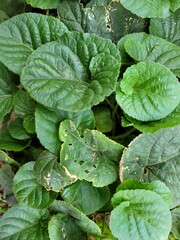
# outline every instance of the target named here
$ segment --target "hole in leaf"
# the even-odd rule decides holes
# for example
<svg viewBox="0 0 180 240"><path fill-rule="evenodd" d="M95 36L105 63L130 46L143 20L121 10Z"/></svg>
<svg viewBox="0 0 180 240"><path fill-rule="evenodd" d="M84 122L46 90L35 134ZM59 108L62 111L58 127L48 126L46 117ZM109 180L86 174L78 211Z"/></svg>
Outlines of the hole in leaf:
<svg viewBox="0 0 180 240"><path fill-rule="evenodd" d="M67 144L70 146L72 146L72 143Z"/></svg>
<svg viewBox="0 0 180 240"><path fill-rule="evenodd" d="M147 167L145 167L144 169L144 173L145 175L148 171Z"/></svg>
<svg viewBox="0 0 180 240"><path fill-rule="evenodd" d="M96 165L93 165L94 168L96 168Z"/></svg>
<svg viewBox="0 0 180 240"><path fill-rule="evenodd" d="M79 161L79 163L81 166L84 162L85 161Z"/></svg>
<svg viewBox="0 0 180 240"><path fill-rule="evenodd" d="M87 170L85 170L85 173L89 173L89 171Z"/></svg>

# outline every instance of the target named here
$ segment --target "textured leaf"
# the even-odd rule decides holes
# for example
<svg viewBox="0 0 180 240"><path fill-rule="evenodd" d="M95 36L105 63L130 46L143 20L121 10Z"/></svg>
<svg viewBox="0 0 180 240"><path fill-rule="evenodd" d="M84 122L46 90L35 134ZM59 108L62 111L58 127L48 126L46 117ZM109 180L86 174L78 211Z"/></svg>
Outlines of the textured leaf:
<svg viewBox="0 0 180 240"><path fill-rule="evenodd" d="M120 63L120 56L115 45L108 40L104 39L92 34L84 34L73 32L62 35L58 42L53 42L45 45L37 49L28 59L27 65L24 69L21 77L21 81L23 85L32 97L38 102L50 108L56 108L68 111L78 111L88 109L102 101L114 91L119 73Z"/></svg>
<svg viewBox="0 0 180 240"><path fill-rule="evenodd" d="M57 196L57 194L56 193L47 191L46 189L39 184L34 174L33 168L35 162L28 162L22 166L16 174L13 181L13 190L16 198L18 202L26 205L31 207L43 209L41 208L47 208L53 201Z"/></svg>
<svg viewBox="0 0 180 240"><path fill-rule="evenodd" d="M109 109L104 107L105 108L99 107L98 107L94 109L94 111L96 122L96 129L99 131L103 132L107 132L111 131L113 126L113 122L111 118L111 113Z"/></svg>
<svg viewBox="0 0 180 240"><path fill-rule="evenodd" d="M129 67L124 74L123 78L120 82L119 86L116 91L116 99L118 103L121 107L125 113L134 118L141 121L149 121L158 120L165 117L171 113L179 104L180 88L180 84L176 78L168 69L161 65L153 62L141 62L136 65Z"/></svg>
<svg viewBox="0 0 180 240"><path fill-rule="evenodd" d="M150 182L154 180L159 180L165 183L170 190L173 194L174 200L174 206L177 206L180 202L180 182L178 176L180 169L180 160L179 156L180 142L180 126L169 128L160 130L155 133L151 134L141 134L131 143L129 147L125 152L121 160L120 173L121 180L130 179L130 178L135 179L142 181Z"/></svg>
<svg viewBox="0 0 180 240"><path fill-rule="evenodd" d="M124 45L127 53L134 59L137 61L153 61L161 64L165 66L171 70L175 75L180 77L180 69L179 65L180 59L180 48L174 44L167 41L161 38L143 33L133 33L135 34L127 35L126 40Z"/></svg>
<svg viewBox="0 0 180 240"><path fill-rule="evenodd" d="M23 126L27 132L28 133L32 134L35 133L35 122L34 115L28 115L24 118L23 122Z"/></svg>
<svg viewBox="0 0 180 240"><path fill-rule="evenodd" d="M138 181L134 179L130 179L126 180L118 186L116 192L118 192L121 190L133 190L140 189L149 190L154 192L161 196L161 198L165 201L167 205L171 206L173 198L172 194L166 185L162 182L157 180L150 183L145 183ZM116 195L116 200L118 200L118 198Z"/></svg>
<svg viewBox="0 0 180 240"><path fill-rule="evenodd" d="M95 124L95 119L92 111L90 110L79 112L73 113L75 112L68 112L61 110L56 109L55 111L46 108L41 105L37 105L35 115L36 132L39 139L42 145L51 152L55 154L55 155L59 155L60 149L60 142L58 134L60 122L66 119L70 119L73 120L78 130L83 133L84 129L89 128L94 128Z"/></svg>
<svg viewBox="0 0 180 240"><path fill-rule="evenodd" d="M180 46L180 10L179 8L176 12L172 13L169 17L162 19L156 18L152 18L150 21L150 34L160 37L177 45Z"/></svg>
<svg viewBox="0 0 180 240"><path fill-rule="evenodd" d="M101 133L95 130L84 130L84 136L82 139L73 122L68 120L66 120L60 124L60 129L59 134L60 138L64 143L61 148L60 158L62 165L66 167L70 173L76 176L81 180L92 182L93 186L102 187L110 184L114 182L117 178L117 167L115 162L118 162L123 150L123 146L111 140Z"/></svg>
<svg viewBox="0 0 180 240"><path fill-rule="evenodd" d="M25 0L15 0L17 1L11 0L1 0L0 3L0 9L4 11L9 17L11 17L15 15L19 14L25 11Z"/></svg>
<svg viewBox="0 0 180 240"><path fill-rule="evenodd" d="M171 11L176 11L179 7L180 9L180 0L171 0L170 2L171 6L170 7Z"/></svg>
<svg viewBox="0 0 180 240"><path fill-rule="evenodd" d="M88 182L83 180L84 181L78 181L75 183L66 187L62 192L61 195L66 202L71 204L80 210L85 214L87 215L91 214L95 212L101 208L106 204L110 197L109 187L99 188L97 188L93 187L91 183ZM93 198L93 201L89 200Z"/></svg>
<svg viewBox="0 0 180 240"><path fill-rule="evenodd" d="M11 95L2 95L4 96L0 96L0 122L2 122L4 117L5 116L10 112L12 108L12 104L13 100Z"/></svg>
<svg viewBox="0 0 180 240"><path fill-rule="evenodd" d="M117 193L115 193L112 199L112 203L115 208L112 210L110 218L110 228L114 236L116 236L119 240L122 239L130 240L135 239L148 239L155 240L159 239L166 240L170 232L171 226L171 215L170 211L168 207L161 197L157 194L151 191L147 190L122 190ZM118 201L120 203L117 205Z"/></svg>
<svg viewBox="0 0 180 240"><path fill-rule="evenodd" d="M101 236L101 231L97 224L91 220L84 214L79 210L71 205L65 202L61 201L54 201L51 206L51 208L55 211L57 211L63 213L68 214L74 218L74 222L84 231L90 234L97 236Z"/></svg>
<svg viewBox="0 0 180 240"><path fill-rule="evenodd" d="M12 137L19 140L25 140L30 138L30 135L28 134L23 126L23 119L19 118L14 119L16 120L11 121L9 127L9 131Z"/></svg>
<svg viewBox="0 0 180 240"><path fill-rule="evenodd" d="M67 29L59 20L53 17L34 13L23 13L25 14L18 15L4 22L0 26L0 61L12 71L15 73L20 74L25 64L27 59L35 49L44 44L51 41L58 39Z"/></svg>
<svg viewBox="0 0 180 240"><path fill-rule="evenodd" d="M135 14L144 18L150 18L155 17L160 18L164 18L170 15L170 1L168 0L160 1L162 0L140 0L142 1L136 0L128 0L130 1L125 0L121 0L121 4L127 9L134 13Z"/></svg>
<svg viewBox="0 0 180 240"><path fill-rule="evenodd" d="M171 231L177 240L178 239L180 238L180 207L178 207L176 208L171 211L172 217L172 227Z"/></svg>
<svg viewBox="0 0 180 240"><path fill-rule="evenodd" d="M64 214L56 214L58 215L54 215L49 222L48 227L49 236L51 240L69 239L78 240L86 240L87 238L86 233L81 230L74 221L74 220L71 216Z"/></svg>
<svg viewBox="0 0 180 240"><path fill-rule="evenodd" d="M17 204L7 211L0 220L0 239L7 240L11 240L9 239L16 240L22 239L41 240L49 240L49 239L46 222L48 217L48 213L47 210L41 210L18 204Z"/></svg>
<svg viewBox="0 0 180 240"><path fill-rule="evenodd" d="M26 0L26 3L30 4L32 7L37 8L46 9L50 9L57 8L59 5L60 1L58 0L45 0L47 1L41 0Z"/></svg>
<svg viewBox="0 0 180 240"><path fill-rule="evenodd" d="M38 158L39 159L35 162L34 169L34 173L39 183L44 186L47 190L52 190L56 192L58 192L62 190L65 187L71 184L77 180L75 176L68 174L68 171L60 165L57 161L57 157L49 152L48 151L44 151Z"/></svg>

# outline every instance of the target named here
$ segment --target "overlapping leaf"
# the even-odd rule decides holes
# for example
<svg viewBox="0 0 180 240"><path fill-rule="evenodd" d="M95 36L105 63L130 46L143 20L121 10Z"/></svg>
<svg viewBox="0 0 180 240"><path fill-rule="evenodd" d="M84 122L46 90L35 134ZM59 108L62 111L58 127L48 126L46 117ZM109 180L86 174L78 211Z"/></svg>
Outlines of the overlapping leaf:
<svg viewBox="0 0 180 240"><path fill-rule="evenodd" d="M74 32L63 35L58 41L47 44L37 49L29 58L26 66L23 71L21 78L21 82L32 98L33 98L38 102L48 107L61 109L67 111L79 111L91 108L93 106L104 100L105 97L110 95L115 89L120 67L120 56L115 45L110 42L109 40L103 39L93 34L84 34Z"/></svg>
<svg viewBox="0 0 180 240"><path fill-rule="evenodd" d="M116 99L118 103L124 111L125 113L134 118L141 121L149 121L158 120L165 117L171 113L179 105L180 97L180 84L176 78L168 69L161 65L153 62L141 62L136 65L129 67L124 74L122 79L116 91Z"/></svg>
<svg viewBox="0 0 180 240"><path fill-rule="evenodd" d="M180 160L179 156L180 142L180 126L160 130L155 133L151 134L142 134L136 138L125 152L123 156L121 161L120 174L121 180L131 178L140 180L150 182L154 180L159 180L165 183L173 194L174 206L177 206L180 202L180 183L178 175L180 170Z"/></svg>
<svg viewBox="0 0 180 240"><path fill-rule="evenodd" d="M46 9L50 9L57 8L59 6L60 2L59 0L45 0L47 1L41 0L27 0L25 1L33 7L36 8Z"/></svg>
<svg viewBox="0 0 180 240"><path fill-rule="evenodd" d="M67 31L67 27L57 19L51 16L47 16L39 14L33 13L23 13L25 14L18 15L4 22L0 26L0 62L3 62L9 69L15 73L20 74L25 64L27 59L35 49L44 44L51 41L58 39L63 33Z"/></svg>
<svg viewBox="0 0 180 240"><path fill-rule="evenodd" d="M122 153L123 146L111 140L101 133L95 130L84 130L84 137L82 138L76 128L73 122L68 120L61 122L59 134L60 138L64 143L61 148L60 158L62 165L66 167L70 173L76 176L81 180L92 182L93 186L102 187L110 184L114 182L117 178L117 163Z"/></svg>

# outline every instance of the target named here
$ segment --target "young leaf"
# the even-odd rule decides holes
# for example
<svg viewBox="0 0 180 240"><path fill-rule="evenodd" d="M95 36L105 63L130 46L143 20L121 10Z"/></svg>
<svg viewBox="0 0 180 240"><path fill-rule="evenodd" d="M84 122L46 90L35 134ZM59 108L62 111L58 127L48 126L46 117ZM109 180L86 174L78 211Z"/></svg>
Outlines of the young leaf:
<svg viewBox="0 0 180 240"><path fill-rule="evenodd" d="M122 190L115 194L112 199L112 203L115 208L112 210L110 218L110 228L114 236L120 239L132 240L133 239L145 239L158 240L156 239L166 240L170 232L172 219L171 218L171 214L169 208L160 196L154 192L147 190ZM118 194L118 200L115 198ZM117 205L118 201L120 203Z"/></svg>
<svg viewBox="0 0 180 240"><path fill-rule="evenodd" d="M93 187L91 183L88 182L83 180L84 181L78 181L75 183L66 187L61 193L62 198L68 203L72 204L74 206L80 210L85 214L87 215L91 214L95 212L101 208L106 204L110 197L110 192L108 187L98 188ZM91 202L90 199L94 199Z"/></svg>
<svg viewBox="0 0 180 240"><path fill-rule="evenodd" d="M47 1L41 0L36 1L38 0L26 0L26 3L30 4L32 7L37 8L46 9L50 9L57 8L59 6L60 2L59 0L45 0Z"/></svg>
<svg viewBox="0 0 180 240"><path fill-rule="evenodd" d="M155 36L160 37L179 46L180 46L180 33L179 35L180 29L180 10L179 8L176 12L172 13L169 17L162 19L156 18L152 18L150 21L150 34Z"/></svg>
<svg viewBox="0 0 180 240"><path fill-rule="evenodd" d="M25 14L18 15L4 22L0 26L0 61L12 71L15 73L20 74L25 64L27 59L35 49L44 44L51 41L58 39L63 33L67 31L67 27L57 19L51 16L47 16L39 14L33 13L23 13Z"/></svg>
<svg viewBox="0 0 180 240"><path fill-rule="evenodd" d="M51 208L54 212L55 211L63 213L68 214L74 218L74 222L84 231L90 234L97 236L101 236L101 231L97 224L96 223L89 219L86 215L76 208L69 204L65 202L61 201L54 201L51 206Z"/></svg>
<svg viewBox="0 0 180 240"><path fill-rule="evenodd" d="M120 82L119 86L116 91L116 99L118 103L121 107L125 113L134 118L141 121L149 121L158 120L165 117L171 113L179 104L180 88L180 84L176 78L168 69L161 65L153 62L141 62L136 65L129 67L124 74L123 78Z"/></svg>
<svg viewBox="0 0 180 240"><path fill-rule="evenodd" d="M27 132L28 133L32 134L35 133L35 121L33 113L32 115L28 115L24 118L23 122L23 126L24 128Z"/></svg>
<svg viewBox="0 0 180 240"><path fill-rule="evenodd" d="M20 118L16 118L16 119L10 122L9 128L9 132L13 138L20 140L25 140L30 138L30 135L28 134L23 126L23 119Z"/></svg>
<svg viewBox="0 0 180 240"><path fill-rule="evenodd" d="M49 240L49 238L47 228L47 222L49 215L48 211L46 210L41 210L18 204L14 206L6 212L0 220L0 239L7 240L12 239L16 240L18 239L45 240Z"/></svg>
<svg viewBox="0 0 180 240"><path fill-rule="evenodd" d="M99 37L93 34L83 34L75 32L63 34L59 41L49 43L37 49L29 58L26 66L23 71L21 78L21 82L30 95L32 97L38 102L48 107L56 109L57 108L62 110L75 112L88 109L102 101L114 91L119 73L120 63L120 56L115 45L108 40ZM40 76L39 72L43 72Z"/></svg>
<svg viewBox="0 0 180 240"><path fill-rule="evenodd" d="M49 222L48 227L48 229L50 240L70 239L77 240L86 240L87 238L87 236L85 232L80 229L74 221L74 220L70 215L64 214L56 214L58 215L54 215Z"/></svg>
<svg viewBox="0 0 180 240"><path fill-rule="evenodd" d="M34 174L33 168L35 163L36 162L28 162L22 166L16 174L13 181L13 190L16 198L18 202L26 205L31 207L43 209L41 208L47 208L53 201L57 196L57 194L53 192L48 191L43 187L39 184Z"/></svg>
<svg viewBox="0 0 180 240"><path fill-rule="evenodd" d="M142 1L136 0L121 0L121 3L124 7L132 12L137 15L144 18L150 18L155 17L160 18L164 18L170 15L170 1L168 0L160 1L162 0L140 0Z"/></svg>
<svg viewBox="0 0 180 240"><path fill-rule="evenodd" d="M113 122L111 118L111 113L109 109L104 107L98 107L93 110L95 115L96 123L96 128L97 130L105 133L105 132L109 132L111 131L113 126Z"/></svg>
<svg viewBox="0 0 180 240"><path fill-rule="evenodd" d="M60 165L57 161L57 157L49 152L45 151L40 154L40 155L35 163L33 171L39 183L44 186L47 190L52 190L56 192L60 191L65 187L71 184L77 180L75 176L68 174L68 171Z"/></svg>
<svg viewBox="0 0 180 240"><path fill-rule="evenodd" d="M100 187L106 186L114 182L117 178L117 167L115 162L118 162L123 150L123 146L111 140L101 133L95 130L84 130L84 137L82 138L76 128L73 122L69 120L66 120L61 123L60 128L59 134L60 138L64 143L61 148L60 158L62 165L66 167L70 173L76 176L81 180L85 180L91 182L93 186Z"/></svg>
<svg viewBox="0 0 180 240"><path fill-rule="evenodd" d="M169 128L160 130L155 133L151 134L142 134L133 140L128 149L124 153L121 162L120 170L120 174L121 180L130 179L130 178L149 182L157 180L164 182L173 194L174 201L172 206L177 206L180 201L180 182L178 176L180 169L180 161L179 154L180 146L179 142L180 136L180 126Z"/></svg>

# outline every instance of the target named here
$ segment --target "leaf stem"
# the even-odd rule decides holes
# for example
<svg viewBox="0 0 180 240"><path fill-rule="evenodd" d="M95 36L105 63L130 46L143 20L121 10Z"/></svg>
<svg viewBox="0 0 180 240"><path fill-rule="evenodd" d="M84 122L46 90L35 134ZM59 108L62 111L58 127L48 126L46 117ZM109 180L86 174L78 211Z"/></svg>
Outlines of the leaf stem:
<svg viewBox="0 0 180 240"><path fill-rule="evenodd" d="M131 128L130 130L122 134L115 136L110 137L114 140L121 139L122 139L130 135L130 134L136 130L135 128Z"/></svg>

